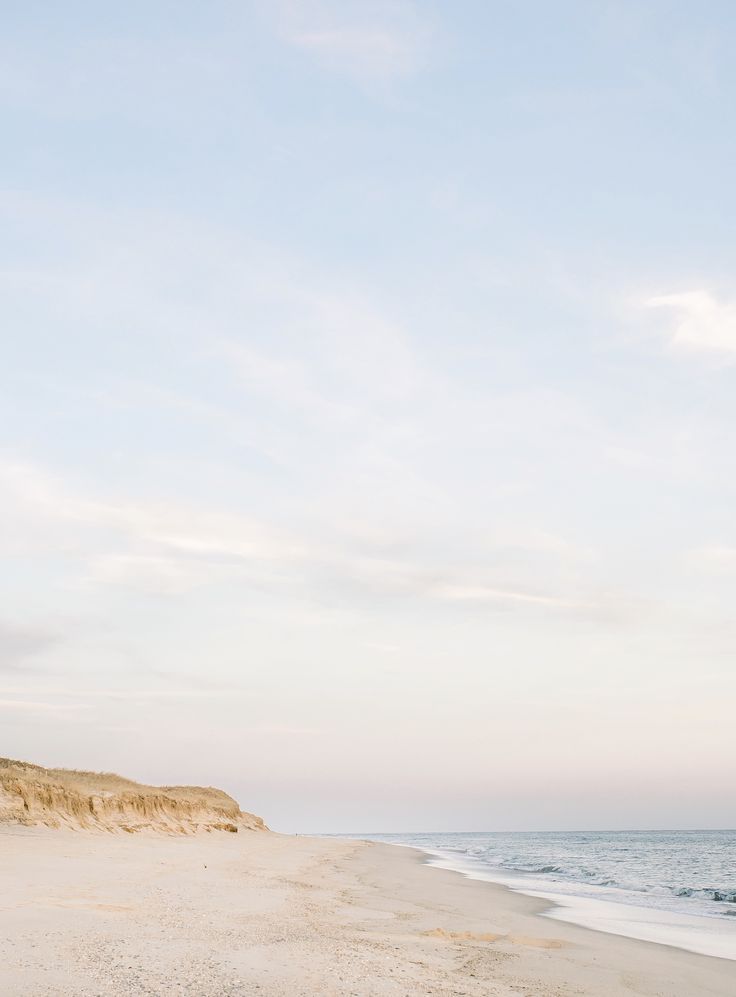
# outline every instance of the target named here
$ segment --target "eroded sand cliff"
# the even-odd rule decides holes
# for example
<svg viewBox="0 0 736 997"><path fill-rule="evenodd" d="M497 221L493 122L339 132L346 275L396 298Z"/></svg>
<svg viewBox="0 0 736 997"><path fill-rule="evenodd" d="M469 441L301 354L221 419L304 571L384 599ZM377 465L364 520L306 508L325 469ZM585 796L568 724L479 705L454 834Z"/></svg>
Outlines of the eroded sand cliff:
<svg viewBox="0 0 736 997"><path fill-rule="evenodd" d="M0 759L0 822L91 830L118 831L132 833L146 830L182 834L210 831L266 830L261 818L241 810L237 802L220 789L184 786L146 786L113 774L47 768L9 759Z"/></svg>

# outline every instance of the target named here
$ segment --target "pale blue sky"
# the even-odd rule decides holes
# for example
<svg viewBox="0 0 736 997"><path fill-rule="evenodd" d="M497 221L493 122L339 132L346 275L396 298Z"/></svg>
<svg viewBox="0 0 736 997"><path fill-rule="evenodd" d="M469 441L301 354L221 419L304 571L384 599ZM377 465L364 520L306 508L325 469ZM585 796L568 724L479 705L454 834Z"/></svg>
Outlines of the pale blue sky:
<svg viewBox="0 0 736 997"><path fill-rule="evenodd" d="M2 5L0 269L3 362L0 366L0 753L46 763L112 769L149 781L219 783L285 831L734 825L734 760L736 524L736 296L735 185L736 11L730 3L295 2L150 3Z"/></svg>

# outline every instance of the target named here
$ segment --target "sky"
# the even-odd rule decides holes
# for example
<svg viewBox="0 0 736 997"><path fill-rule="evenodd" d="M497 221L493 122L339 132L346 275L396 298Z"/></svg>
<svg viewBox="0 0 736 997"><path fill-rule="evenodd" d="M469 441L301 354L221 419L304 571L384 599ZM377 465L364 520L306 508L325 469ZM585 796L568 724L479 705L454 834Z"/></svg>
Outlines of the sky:
<svg viewBox="0 0 736 997"><path fill-rule="evenodd" d="M0 754L48 765L112 770L146 782L217 784L278 830L302 832L736 826L736 657L736 255L735 6L730 2L305 0L94 3L3 3L0 57Z"/></svg>

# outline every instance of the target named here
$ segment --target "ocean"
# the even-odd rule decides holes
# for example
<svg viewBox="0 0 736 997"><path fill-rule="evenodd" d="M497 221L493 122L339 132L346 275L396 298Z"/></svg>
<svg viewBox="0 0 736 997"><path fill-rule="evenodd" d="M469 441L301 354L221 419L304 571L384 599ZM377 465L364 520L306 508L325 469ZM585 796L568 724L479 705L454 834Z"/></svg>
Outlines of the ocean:
<svg viewBox="0 0 736 997"><path fill-rule="evenodd" d="M529 832L429 833L366 835L360 837L416 847L427 853L429 864L455 870L473 878L499 882L515 890L550 900L549 916L605 931L674 945L706 954L736 959L736 830L702 831Z"/></svg>

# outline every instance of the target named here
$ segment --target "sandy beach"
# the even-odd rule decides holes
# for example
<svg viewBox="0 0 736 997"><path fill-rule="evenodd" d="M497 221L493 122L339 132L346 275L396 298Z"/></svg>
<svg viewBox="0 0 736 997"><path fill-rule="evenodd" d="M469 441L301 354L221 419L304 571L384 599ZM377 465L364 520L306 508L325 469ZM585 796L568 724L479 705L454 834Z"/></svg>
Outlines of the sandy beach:
<svg viewBox="0 0 736 997"><path fill-rule="evenodd" d="M736 183L736 0L139 0L116 2L2 3L0 258L0 997L736 997Z"/></svg>
<svg viewBox="0 0 736 997"><path fill-rule="evenodd" d="M268 832L214 833L180 837L150 833L133 835L10 826L0 828L0 961L3 997L39 995L241 995L438 995L558 997L637 994L661 997L733 996L735 963L593 931L538 916L543 903L497 885L469 880L455 872L429 868L418 851L384 844L279 835Z"/></svg>

